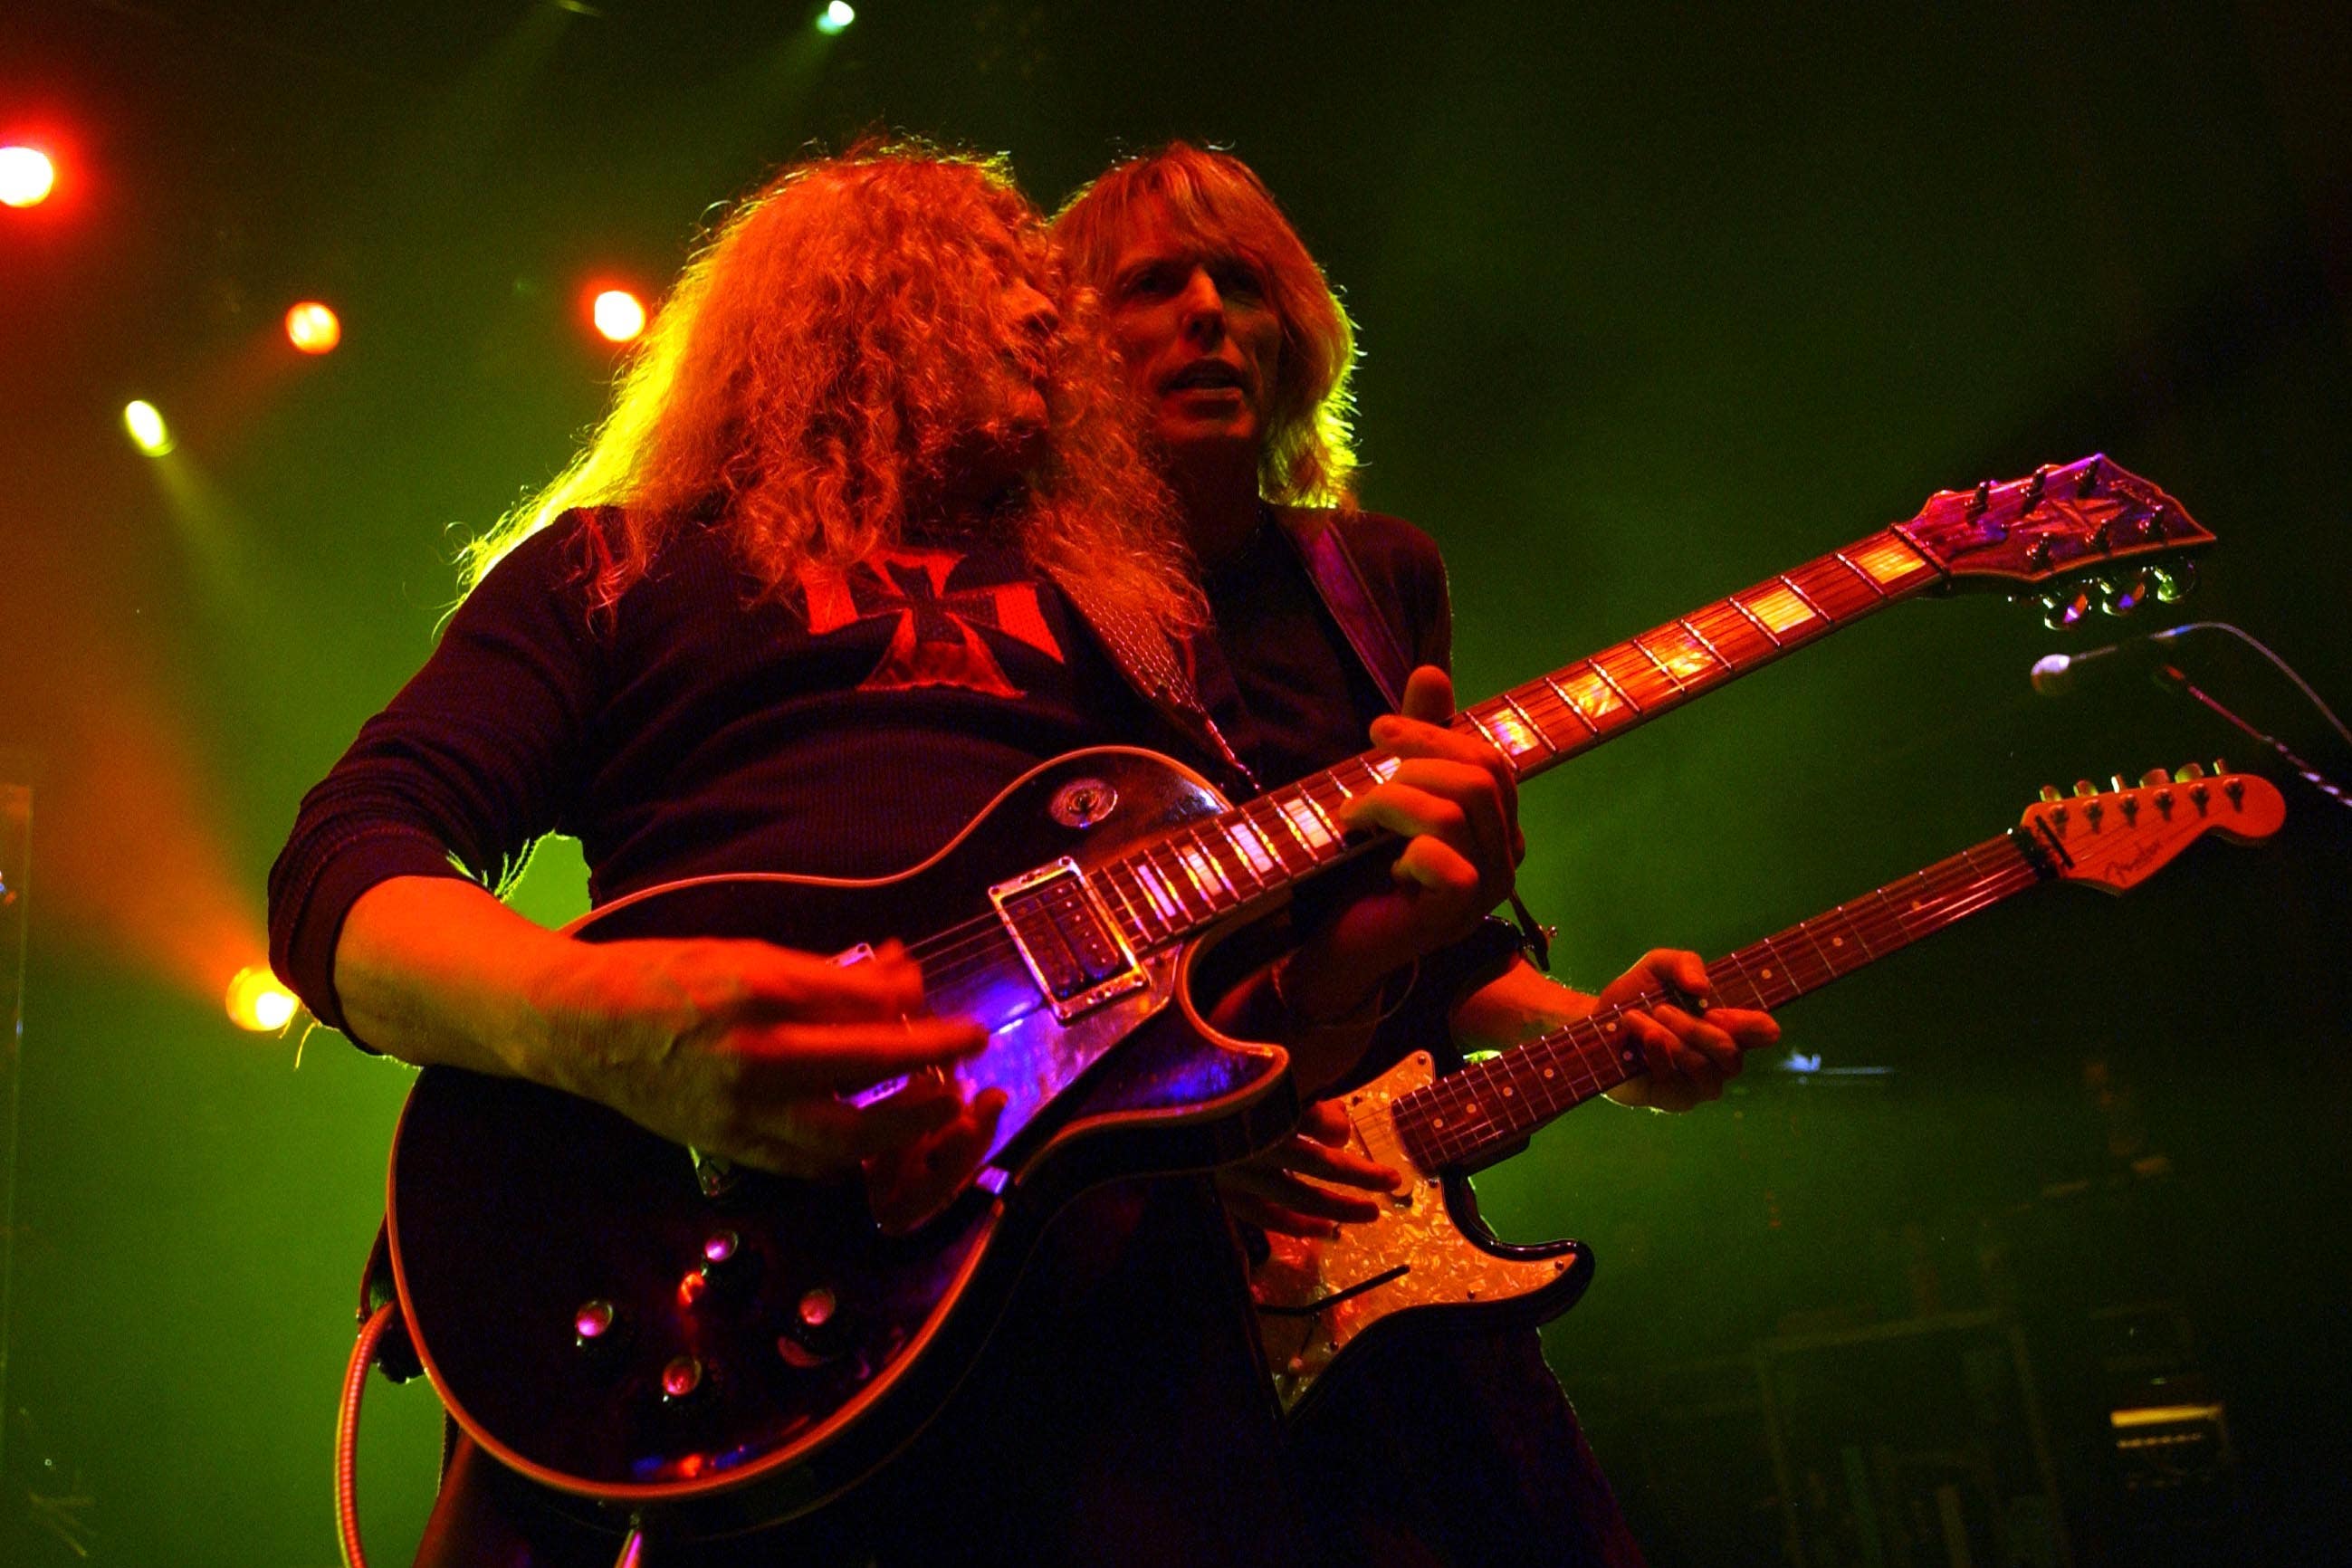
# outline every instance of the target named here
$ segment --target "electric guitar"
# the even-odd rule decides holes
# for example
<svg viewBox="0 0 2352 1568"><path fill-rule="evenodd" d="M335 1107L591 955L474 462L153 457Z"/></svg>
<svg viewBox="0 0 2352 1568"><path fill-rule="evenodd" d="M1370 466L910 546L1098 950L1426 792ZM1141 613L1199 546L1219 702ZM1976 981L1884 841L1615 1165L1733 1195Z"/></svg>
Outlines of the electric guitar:
<svg viewBox="0 0 2352 1568"><path fill-rule="evenodd" d="M1289 1131L1297 1111L1281 1049L1220 1037L1189 996L1194 961L1232 930L1280 906L1296 884L1392 840L1338 826L1342 804L1392 774L1398 757L1375 750L1234 807L1187 768L1150 752L1108 747L1064 756L1018 779L946 847L898 877L868 881L746 875L677 883L604 905L572 928L585 942L684 935L754 937L854 962L884 938L900 938L922 966L929 1007L985 1023L990 1043L953 1070L967 1096L994 1087L1009 1096L993 1143L960 1194L919 1224L877 1226L860 1182L786 1181L700 1159L598 1105L524 1082L428 1068L412 1092L394 1139L387 1205L394 1280L419 1357L452 1416L498 1460L600 1521L632 1517L688 1537L804 1513L870 1471L919 1429L971 1363L1045 1222L1072 1193L1115 1176L1205 1168L1263 1151ZM2190 556L2212 538L2160 489L2095 456L2011 482L1935 495L1916 516L1457 714L1454 728L1485 737L1526 778L1889 604L1933 591L1974 587L2041 594L2053 623L2185 590Z"/></svg>
<svg viewBox="0 0 2352 1568"><path fill-rule="evenodd" d="M1331 1241L1269 1235L1272 1254L1252 1275L1262 1340L1284 1408L1307 1420L1332 1368L1356 1363L1355 1346L1472 1321L1533 1325L1574 1306L1591 1275L1591 1254L1575 1240L1525 1247L1499 1242L1479 1217L1466 1173L1507 1155L1537 1128L1645 1070L1620 1019L1627 1008L1683 999L1657 993L1574 1022L1443 1077L1433 1077L1430 1054L1419 1051L1342 1100L1355 1150L1410 1175L1375 1220L1343 1226ZM1770 1011L1948 926L2046 881L2080 881L2119 895L2147 879L2208 831L2241 845L2269 837L2284 819L2278 790L2260 776L2227 774L2217 763L2213 778L2195 764L2104 794L2084 781L2072 799L2049 787L2012 829L1709 964L1709 990L1717 1005Z"/></svg>

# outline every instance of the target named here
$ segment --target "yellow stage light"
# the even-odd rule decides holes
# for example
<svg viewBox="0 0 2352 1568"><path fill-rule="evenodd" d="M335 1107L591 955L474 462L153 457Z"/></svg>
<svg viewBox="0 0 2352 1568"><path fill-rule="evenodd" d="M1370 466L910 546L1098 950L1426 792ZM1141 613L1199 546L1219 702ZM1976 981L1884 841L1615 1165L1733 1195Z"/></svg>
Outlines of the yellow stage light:
<svg viewBox="0 0 2352 1568"><path fill-rule="evenodd" d="M323 355L340 343L341 331L339 317L329 306L316 301L304 301L290 307L284 321L288 338L296 349L307 354Z"/></svg>
<svg viewBox="0 0 2352 1568"><path fill-rule="evenodd" d="M827 36L836 36L843 32L856 20L856 13L853 5L845 0L830 0L818 16L815 22L816 30Z"/></svg>
<svg viewBox="0 0 2352 1568"><path fill-rule="evenodd" d="M257 964L239 969L230 981L225 998L226 1015L238 1027L253 1032L272 1033L283 1028L292 1020L299 1005L296 997L280 984L267 965Z"/></svg>
<svg viewBox="0 0 2352 1568"><path fill-rule="evenodd" d="M602 290L594 297L592 306L592 319L599 333L614 342L625 342L635 339L643 331L646 320L646 309L637 297L626 289Z"/></svg>
<svg viewBox="0 0 2352 1568"><path fill-rule="evenodd" d="M162 457L173 451L174 443L160 412L152 404L143 400L133 400L123 410L123 422L133 441L142 451L152 457Z"/></svg>
<svg viewBox="0 0 2352 1568"><path fill-rule="evenodd" d="M33 206L46 199L54 189L56 175L54 164L45 153L30 146L14 145L0 148L0 205L19 208Z"/></svg>

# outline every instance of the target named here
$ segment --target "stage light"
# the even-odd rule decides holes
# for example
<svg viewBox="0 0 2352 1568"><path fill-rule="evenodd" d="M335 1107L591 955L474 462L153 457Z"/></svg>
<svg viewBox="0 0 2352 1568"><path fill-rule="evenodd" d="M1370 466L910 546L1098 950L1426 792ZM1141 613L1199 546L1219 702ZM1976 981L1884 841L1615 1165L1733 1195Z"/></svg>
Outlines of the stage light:
<svg viewBox="0 0 2352 1568"><path fill-rule="evenodd" d="M341 330L339 318L329 306L316 301L304 301L292 306L286 314L285 322L287 336L296 350L307 354L322 355L333 350L340 342Z"/></svg>
<svg viewBox="0 0 2352 1568"><path fill-rule="evenodd" d="M224 1000L227 1016L238 1027L253 1032L270 1033L284 1028L293 1018L299 1006L298 999L280 984L266 965L257 964L239 969L230 982Z"/></svg>
<svg viewBox="0 0 2352 1568"><path fill-rule="evenodd" d="M827 36L836 36L843 32L856 20L856 11L846 0L830 0L815 19L815 26L819 32Z"/></svg>
<svg viewBox="0 0 2352 1568"><path fill-rule="evenodd" d="M0 204L17 208L30 207L45 200L55 187L56 172L52 161L39 150L26 145L0 146Z"/></svg>
<svg viewBox="0 0 2352 1568"><path fill-rule="evenodd" d="M147 455L159 458L169 454L173 448L174 443L160 412L152 404L143 400L135 400L127 405L123 412L123 422L134 443Z"/></svg>
<svg viewBox="0 0 2352 1568"><path fill-rule="evenodd" d="M645 328L646 318L644 305L634 294L625 289L606 289L596 294L592 304L592 318L599 334L614 342L626 342L637 337Z"/></svg>

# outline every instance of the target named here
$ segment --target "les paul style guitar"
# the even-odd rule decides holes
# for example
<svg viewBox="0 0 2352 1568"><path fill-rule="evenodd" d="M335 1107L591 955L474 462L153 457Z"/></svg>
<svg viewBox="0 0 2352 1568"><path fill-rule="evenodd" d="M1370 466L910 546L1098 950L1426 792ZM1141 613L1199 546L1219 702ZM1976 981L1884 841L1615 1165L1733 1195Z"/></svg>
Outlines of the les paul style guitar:
<svg viewBox="0 0 2352 1568"><path fill-rule="evenodd" d="M1353 1349L1470 1320L1541 1323L1572 1307L1591 1278L1591 1255L1576 1241L1522 1247L1498 1242L1479 1218L1466 1173L1495 1162L1551 1120L1644 1071L1614 1006L1437 1079L1428 1052L1417 1053L1342 1100L1356 1150L1410 1174L1376 1220L1344 1226L1332 1241L1269 1236L1272 1255L1253 1275L1261 1336L1285 1410L1307 1420L1336 1362L1343 1376ZM1706 967L1711 995L1722 1005L1770 1011L1965 918L2047 881L2079 881L2119 895L2146 879L2207 832L2242 845L2268 837L2284 822L2284 802L2268 780L2189 766L2171 777L2156 769L2138 786L2098 794L2086 782L2073 799L2049 787L2015 828L1725 957ZM1677 999L1654 994L1627 1006Z"/></svg>
<svg viewBox="0 0 2352 1568"><path fill-rule="evenodd" d="M932 858L894 878L857 882L784 876L719 877L671 885L603 906L572 928L585 942L669 935L751 937L852 960L891 937L920 963L931 1010L982 1020L990 1042L954 1071L966 1094L999 1088L1010 1097L992 1146L957 1197L919 1224L877 1226L861 1182L788 1181L703 1161L594 1103L530 1084L433 1067L415 1085L394 1139L387 1206L394 1281L415 1348L451 1415L490 1454L592 1518L691 1537L807 1511L867 1473L919 1430L971 1363L1045 1221L1072 1193L1113 1176L1205 1168L1271 1147L1297 1115L1283 1050L1219 1037L1188 994L1194 959L1230 931L1282 905L1294 886L1384 842L1337 826L1343 803L1391 776L1399 759L1377 749L1234 807L1181 764L1146 752L1105 747L1033 769ZM1527 778L1886 605L1933 591L1976 587L2042 595L2053 620L2077 618L2097 595L2120 612L2150 592L2175 597L2208 533L2161 490L2096 456L2008 483L1934 495L1919 515L1457 714L1454 728L1483 736Z"/></svg>

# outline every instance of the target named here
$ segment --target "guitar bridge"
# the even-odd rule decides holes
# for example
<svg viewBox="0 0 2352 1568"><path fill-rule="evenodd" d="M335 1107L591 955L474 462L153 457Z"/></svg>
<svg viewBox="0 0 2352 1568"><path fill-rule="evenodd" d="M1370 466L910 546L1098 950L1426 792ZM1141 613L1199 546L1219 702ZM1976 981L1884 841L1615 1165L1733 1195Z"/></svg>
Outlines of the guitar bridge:
<svg viewBox="0 0 2352 1568"><path fill-rule="evenodd" d="M1113 999L1149 986L1149 977L1132 949L1074 860L1067 858L988 889L990 896L1024 961L1060 1019L1068 1022Z"/></svg>

